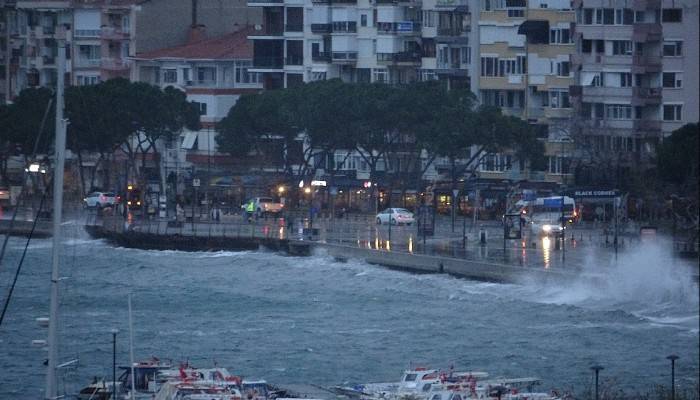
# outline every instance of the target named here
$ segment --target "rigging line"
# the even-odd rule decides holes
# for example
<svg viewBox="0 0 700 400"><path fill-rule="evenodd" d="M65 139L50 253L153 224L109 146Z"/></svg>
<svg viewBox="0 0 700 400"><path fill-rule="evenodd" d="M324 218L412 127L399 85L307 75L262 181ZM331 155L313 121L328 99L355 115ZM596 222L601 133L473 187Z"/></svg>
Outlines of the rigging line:
<svg viewBox="0 0 700 400"><path fill-rule="evenodd" d="M4 239L2 247L0 250L0 267L2 267L2 261L3 261L9 239L13 230L19 208L19 207L26 193L27 186L29 179L29 175L25 172L25 178L14 209L7 232ZM38 145L41 139L49 112L53 104L54 99L50 98L47 104L47 106L40 125L38 134L35 141L32 154L30 158L35 159L38 149ZM28 168L27 164L24 168Z"/></svg>
<svg viewBox="0 0 700 400"><path fill-rule="evenodd" d="M35 229L39 219L38 216L41 211L43 207L46 196L46 190L44 193L41 199L38 211L36 216L33 222L32 228L29 234L21 257L18 264L14 277L13 281L11 285L3 307L2 312L0 315L0 327L3 321L10 302L11 298L23 264L27 251Z"/></svg>

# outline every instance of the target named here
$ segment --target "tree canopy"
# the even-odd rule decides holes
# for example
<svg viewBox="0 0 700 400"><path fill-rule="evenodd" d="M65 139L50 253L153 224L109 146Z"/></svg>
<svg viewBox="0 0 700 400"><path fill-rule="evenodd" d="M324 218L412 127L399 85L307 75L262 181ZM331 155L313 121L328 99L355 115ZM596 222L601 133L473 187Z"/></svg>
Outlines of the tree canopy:
<svg viewBox="0 0 700 400"><path fill-rule="evenodd" d="M657 165L660 178L664 181L679 185L693 183L697 185L698 177L699 158L698 149L700 129L700 125L696 123L694 124L687 124L676 130L657 147Z"/></svg>
<svg viewBox="0 0 700 400"><path fill-rule="evenodd" d="M392 86L381 84L350 84L334 79L309 83L298 87L243 96L219 124L217 142L222 150L236 156L247 154L259 146L263 138L275 137L294 141L300 133L305 133L306 151L304 162L309 174L313 173L312 151L331 156L337 150L354 151L362 157L369 167L371 177L375 173L380 162L393 159L400 153L403 158L412 158L412 174L420 176L436 157L446 157L459 162L459 174L476 167L480 158L489 153L511 151L521 158L536 160L542 158L543 146L528 123L513 117L504 116L497 107L476 107L475 95L464 89L447 90L440 82L424 82L401 86ZM426 151L428 155L427 163L414 162ZM415 171L419 164L424 171Z"/></svg>

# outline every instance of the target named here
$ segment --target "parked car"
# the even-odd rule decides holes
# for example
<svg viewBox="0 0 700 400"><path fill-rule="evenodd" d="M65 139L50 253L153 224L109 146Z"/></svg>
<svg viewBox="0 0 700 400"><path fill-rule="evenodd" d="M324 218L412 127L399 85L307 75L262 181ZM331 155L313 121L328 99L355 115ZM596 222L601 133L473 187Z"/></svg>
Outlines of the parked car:
<svg viewBox="0 0 700 400"><path fill-rule="evenodd" d="M377 214L376 219L377 224L386 224L390 223L393 225L399 225L401 224L410 225L415 222L414 214L407 210L403 208L388 208Z"/></svg>
<svg viewBox="0 0 700 400"><path fill-rule="evenodd" d="M247 205L252 201L254 205L254 210L258 215L271 214L276 214L282 211L284 206L282 203L276 202L270 197L256 197L249 200L240 207L244 213Z"/></svg>
<svg viewBox="0 0 700 400"><path fill-rule="evenodd" d="M110 192L93 192L88 195L84 200L84 205L89 208L102 208L108 206L113 206L118 203L117 197L114 193Z"/></svg>

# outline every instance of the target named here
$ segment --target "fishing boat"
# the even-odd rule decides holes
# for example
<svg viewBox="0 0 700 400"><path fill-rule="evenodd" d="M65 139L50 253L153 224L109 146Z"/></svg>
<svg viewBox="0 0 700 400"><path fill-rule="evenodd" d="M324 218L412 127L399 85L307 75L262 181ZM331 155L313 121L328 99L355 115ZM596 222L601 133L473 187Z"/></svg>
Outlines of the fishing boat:
<svg viewBox="0 0 700 400"><path fill-rule="evenodd" d="M476 371L456 372L452 368L445 370L430 369L422 367L405 370L400 381L391 383L373 383L348 387L338 387L331 388L335 393L352 399L363 400L469 400L473 399L532 400L553 400L564 399L555 393L541 393L533 391L534 386L540 384L540 379L531 377L510 379L504 378L487 379L488 373Z"/></svg>

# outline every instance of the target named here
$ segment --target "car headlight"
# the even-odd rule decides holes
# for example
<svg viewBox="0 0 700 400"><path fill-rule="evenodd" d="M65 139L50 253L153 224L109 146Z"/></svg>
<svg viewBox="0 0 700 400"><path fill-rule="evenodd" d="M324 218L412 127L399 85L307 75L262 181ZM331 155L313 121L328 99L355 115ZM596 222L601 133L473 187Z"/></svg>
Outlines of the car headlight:
<svg viewBox="0 0 700 400"><path fill-rule="evenodd" d="M550 232L552 228L551 225L543 225L542 228L543 231L546 232Z"/></svg>

